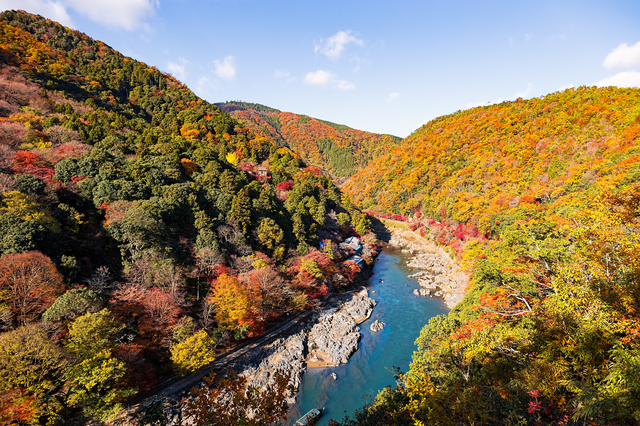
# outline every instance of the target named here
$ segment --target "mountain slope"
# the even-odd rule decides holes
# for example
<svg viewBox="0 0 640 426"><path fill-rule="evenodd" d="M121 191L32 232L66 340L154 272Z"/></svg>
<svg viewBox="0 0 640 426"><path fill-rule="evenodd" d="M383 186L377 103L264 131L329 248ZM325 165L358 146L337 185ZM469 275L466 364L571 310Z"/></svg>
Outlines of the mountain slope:
<svg viewBox="0 0 640 426"><path fill-rule="evenodd" d="M578 88L530 100L477 108L436 119L420 128L389 153L355 175L346 188L364 207L409 214L417 208L435 218L450 218L461 222L477 224L483 233L489 232L503 211L514 208L523 203L549 208L555 203L566 204L571 200L586 197L597 185L607 183L628 183L637 179L637 138L640 127L637 123L639 92L634 89L597 88Z"/></svg>
<svg viewBox="0 0 640 426"><path fill-rule="evenodd" d="M304 161L327 170L339 177L347 177L351 175L374 159L382 155L398 143L401 139L394 136L375 134L350 128L346 126L288 112L284 112L257 104L242 102L228 102L215 104L238 120L244 123L254 132L281 145L288 147L301 156Z"/></svg>
<svg viewBox="0 0 640 426"><path fill-rule="evenodd" d="M188 374L212 361L219 349L234 340L262 333L266 327L310 306L327 293L350 284L360 270L342 262L351 254L336 247L347 235L367 232L368 218L349 203L342 204L338 188L315 167L306 167L297 154L256 135L220 109L198 98L175 78L123 55L81 33L26 12L7 11L0 15L0 423L36 424L111 419L128 397L148 390L173 373ZM323 242L325 251L315 249Z"/></svg>
<svg viewBox="0 0 640 426"><path fill-rule="evenodd" d="M411 228L446 245L472 274L472 283L464 300L446 316L434 318L421 332L410 370L403 376L398 389L381 393L375 403L344 424L402 424L419 421L429 424L566 424L639 425L640 381L640 357L640 89L582 87L537 98L475 108L435 119L417 130L389 153L355 174L344 188L360 205L380 214L398 213L411 216Z"/></svg>

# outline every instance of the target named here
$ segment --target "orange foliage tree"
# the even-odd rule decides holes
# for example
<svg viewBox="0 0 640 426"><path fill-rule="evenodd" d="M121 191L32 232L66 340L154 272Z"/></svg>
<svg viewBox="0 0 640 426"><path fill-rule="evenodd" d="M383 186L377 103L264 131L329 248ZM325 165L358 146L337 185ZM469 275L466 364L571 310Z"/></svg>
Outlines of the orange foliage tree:
<svg viewBox="0 0 640 426"><path fill-rule="evenodd" d="M63 278L49 258L38 251L31 251L23 254L9 254L0 258L0 303L5 303L9 306L13 319L17 323L24 323L36 320L48 308L52 305L56 298L64 292Z"/></svg>
<svg viewBox="0 0 640 426"><path fill-rule="evenodd" d="M241 327L246 323L254 322L254 315L256 308L261 302L261 294L254 289L243 284L238 278L224 274L222 274L214 281L212 291L210 298L216 307L216 319L220 325L233 329Z"/></svg>

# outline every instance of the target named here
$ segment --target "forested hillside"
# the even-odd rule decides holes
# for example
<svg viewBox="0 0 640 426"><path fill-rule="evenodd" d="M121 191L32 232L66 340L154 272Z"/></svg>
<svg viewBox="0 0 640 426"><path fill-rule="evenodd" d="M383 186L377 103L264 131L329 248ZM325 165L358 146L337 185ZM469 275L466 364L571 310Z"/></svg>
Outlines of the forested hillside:
<svg viewBox="0 0 640 426"><path fill-rule="evenodd" d="M450 424L516 425L520 424L633 425L640 420L640 89L580 87L542 97L475 108L436 119L420 128L387 155L376 160L355 175L345 189L362 206L380 214L399 213L411 217L411 228L448 246L473 276L467 296L449 315L433 318L420 334L410 370L400 379L398 389L381 393L374 404L343 424L365 425Z"/></svg>
<svg viewBox="0 0 640 426"><path fill-rule="evenodd" d="M216 105L244 124L253 131L271 141L290 148L299 155L306 162L330 171L334 175L340 177L348 177L367 164L372 160L388 152L390 148L399 143L401 139L396 136L376 134L350 128L346 126L288 112L284 112L261 105L243 102L227 102Z"/></svg>
<svg viewBox="0 0 640 426"><path fill-rule="evenodd" d="M357 232L364 235L369 226L367 217L342 198L332 181L315 167L307 167L297 154L258 135L216 107L200 99L176 79L148 65L126 57L101 42L38 16L12 11L0 14L0 424L85 423L88 418L110 419L130 396L146 391L173 373L188 374L212 361L218 348L259 333L288 314L306 309L325 294L348 285L360 270L354 265L341 263L351 252L337 249L339 241Z"/></svg>

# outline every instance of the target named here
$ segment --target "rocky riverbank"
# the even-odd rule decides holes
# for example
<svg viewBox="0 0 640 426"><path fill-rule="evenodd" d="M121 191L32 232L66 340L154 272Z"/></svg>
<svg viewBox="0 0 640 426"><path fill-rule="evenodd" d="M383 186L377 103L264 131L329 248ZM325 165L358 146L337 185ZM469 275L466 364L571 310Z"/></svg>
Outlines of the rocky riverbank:
<svg viewBox="0 0 640 426"><path fill-rule="evenodd" d="M368 319L376 303L374 299L368 297L368 291L363 288L359 292L344 296L340 296L335 299L335 306L318 314L312 321L313 325L308 335L309 356L307 363L307 367L315 367L336 366L347 363L350 356L358 349L358 345L361 335L358 325Z"/></svg>
<svg viewBox="0 0 640 426"><path fill-rule="evenodd" d="M326 303L326 307L313 314L311 320L289 337L283 337L264 347L259 351L246 358L233 369L248 378L250 384L261 388L270 383L273 374L280 369L292 373L291 384L297 389L307 368L333 366L347 363L350 356L357 350L361 334L358 325L368 319L376 303L374 299L370 298L366 289L362 287L360 290L336 296Z"/></svg>
<svg viewBox="0 0 640 426"><path fill-rule="evenodd" d="M388 240L389 245L401 248L405 252L410 253L414 256L407 263L407 267L418 270L408 277L417 279L421 288L413 291L417 295L443 298L447 307L452 308L462 300L469 282L468 274L463 271L443 248L411 231L407 229L387 224Z"/></svg>
<svg viewBox="0 0 640 426"><path fill-rule="evenodd" d="M327 301L313 313L309 321L288 331L286 336L282 336L229 364L228 369L238 372L242 376L246 377L249 385L264 389L273 384L274 374L278 371L284 371L291 374L290 383L295 389L299 388L306 368L333 366L348 362L348 358L357 351L361 334L358 325L369 318L376 303L374 299L370 298L366 288L362 287L355 291L337 295ZM162 406L168 426L186 425L191 424L183 415L184 401L190 397L185 390L162 401ZM121 418L118 425L137 425L142 412ZM291 394L288 403L295 404L295 394Z"/></svg>

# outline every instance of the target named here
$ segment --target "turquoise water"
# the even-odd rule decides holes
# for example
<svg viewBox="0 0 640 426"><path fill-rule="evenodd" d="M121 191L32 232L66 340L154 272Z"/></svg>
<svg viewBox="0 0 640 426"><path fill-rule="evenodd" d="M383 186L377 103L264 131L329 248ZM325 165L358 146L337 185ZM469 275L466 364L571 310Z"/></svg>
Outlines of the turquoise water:
<svg viewBox="0 0 640 426"><path fill-rule="evenodd" d="M406 278L412 271L405 266L408 256L397 249L386 248L377 259L372 276L369 281L369 296L378 301L370 319L360 325L362 336L358 350L349 360L348 364L337 367L310 369L306 372L300 390L299 403L289 415L289 425L314 407L325 406L325 411L322 417L316 424L320 426L327 425L330 419L340 420L371 400L384 386L394 386L393 367L400 367L402 371L407 371L415 348L414 341L419 335L421 329L431 317L448 312L442 300L414 296L412 290L419 287L415 279ZM384 330L378 333L372 333L369 329L370 324L377 319L386 323ZM337 381L330 377L331 373L337 374Z"/></svg>

